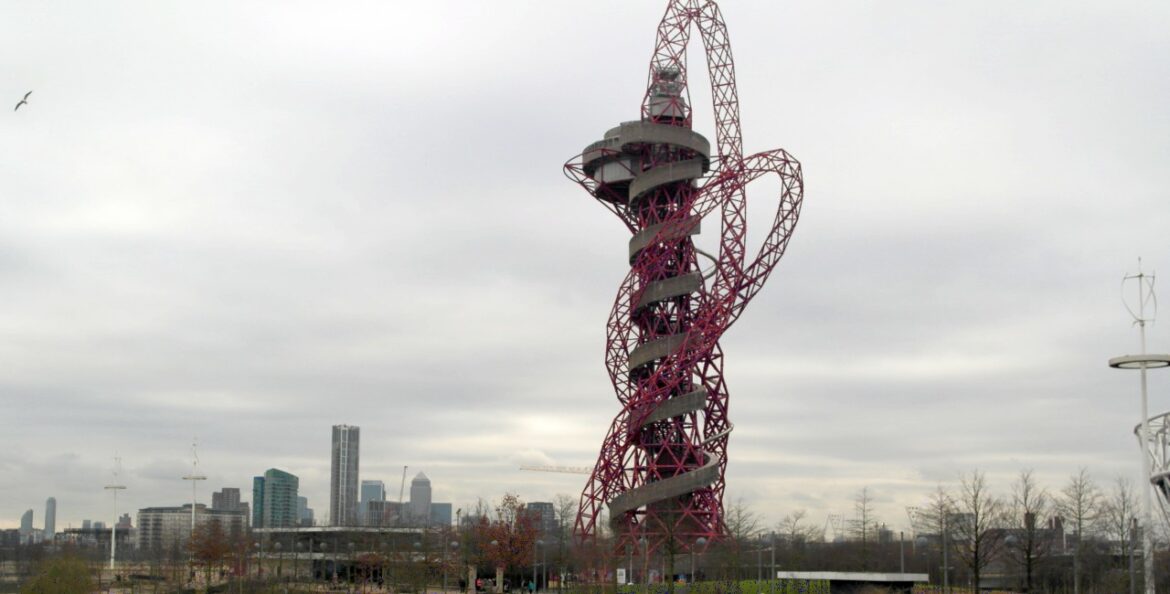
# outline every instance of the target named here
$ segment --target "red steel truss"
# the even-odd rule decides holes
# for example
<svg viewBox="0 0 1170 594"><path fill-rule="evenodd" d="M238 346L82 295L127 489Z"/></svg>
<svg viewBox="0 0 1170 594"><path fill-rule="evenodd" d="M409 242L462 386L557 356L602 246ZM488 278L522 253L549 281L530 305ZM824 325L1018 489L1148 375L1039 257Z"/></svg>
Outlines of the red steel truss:
<svg viewBox="0 0 1170 594"><path fill-rule="evenodd" d="M719 339L760 289L785 250L799 216L803 187L800 164L782 149L743 157L735 74L726 27L714 0L671 0L658 29L640 121L622 123L565 165L566 174L619 217L631 231L629 258L631 268L619 290L607 324L606 366L621 407L609 430L581 500L575 531L586 542L596 536L606 508L618 549L644 554L664 547L679 553L718 539L724 534L723 505L728 438L733 426L727 416L728 401ZM715 115L716 151L692 129L685 52L693 25L697 25L706 53ZM746 256L746 185L769 172L782 181L778 208L769 233L754 256ZM691 236L700 232L702 218L719 211L719 253L710 256L696 249Z"/></svg>

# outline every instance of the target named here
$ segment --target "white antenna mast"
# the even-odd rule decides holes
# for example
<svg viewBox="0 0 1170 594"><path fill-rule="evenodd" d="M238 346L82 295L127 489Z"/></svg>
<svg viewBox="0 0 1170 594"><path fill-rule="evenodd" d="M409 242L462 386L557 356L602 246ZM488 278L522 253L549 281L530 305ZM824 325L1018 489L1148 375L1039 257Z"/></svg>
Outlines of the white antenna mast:
<svg viewBox="0 0 1170 594"><path fill-rule="evenodd" d="M1143 514L1143 548L1145 593L1155 594L1153 570L1154 561L1153 556L1151 500L1151 472L1150 463L1147 459L1147 445L1150 438L1147 387L1147 369L1170 366L1170 354L1146 354L1146 338L1145 329L1147 322L1153 322L1156 311L1156 298L1153 291L1154 275L1143 273L1139 257L1138 273L1125 276L1122 281L1123 303L1139 328L1140 344L1140 354L1117 357L1109 360L1109 366L1120 369L1140 369L1141 400L1140 447L1139 451L1142 476ZM1132 281L1137 286L1136 309L1125 299L1125 286ZM1147 304L1152 310L1147 319Z"/></svg>
<svg viewBox="0 0 1170 594"><path fill-rule="evenodd" d="M127 488L119 482L119 475L121 468L121 458L115 453L115 463L113 471L113 479L112 484L106 485L103 489L112 491L113 497L113 502L114 520L111 527L110 568L112 575L115 575L116 545L117 527L118 522L117 507L117 496L118 492Z"/></svg>
<svg viewBox="0 0 1170 594"><path fill-rule="evenodd" d="M194 537L196 522L196 487L199 481L208 479L207 477L198 473L197 438L193 438L192 449L193 464L191 473L187 476L182 477L182 479L191 481L192 485L191 529L191 536Z"/></svg>

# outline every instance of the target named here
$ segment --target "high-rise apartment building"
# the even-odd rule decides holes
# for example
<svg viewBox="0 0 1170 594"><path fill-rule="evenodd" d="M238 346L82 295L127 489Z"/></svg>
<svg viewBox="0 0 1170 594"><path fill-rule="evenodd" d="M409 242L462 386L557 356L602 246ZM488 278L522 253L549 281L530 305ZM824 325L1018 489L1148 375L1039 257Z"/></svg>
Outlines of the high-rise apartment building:
<svg viewBox="0 0 1170 594"><path fill-rule="evenodd" d="M141 551L160 552L179 550L186 545L191 533L191 504L186 504L180 507L156 507L139 509L138 516L137 546ZM246 533L247 521L242 511L232 511L208 509L200 503L196 508L196 527L218 522L223 532L233 539Z"/></svg>
<svg viewBox="0 0 1170 594"><path fill-rule="evenodd" d="M382 501L371 501L367 503L365 525L370 526L395 526L400 525L401 513L402 506L398 502Z"/></svg>
<svg viewBox="0 0 1170 594"><path fill-rule="evenodd" d="M557 533L557 521L554 504L550 502L531 502L526 505L526 512L540 535L548 535Z"/></svg>
<svg viewBox="0 0 1170 594"><path fill-rule="evenodd" d="M297 498L297 513L299 521L299 525L303 527L311 527L314 523L314 510L308 506L308 502L307 497L299 496Z"/></svg>
<svg viewBox="0 0 1170 594"><path fill-rule="evenodd" d="M300 518L298 514L298 496L299 478L289 473L274 468L266 471L263 476L254 477L253 486L252 525L256 528L294 527L300 524Z"/></svg>
<svg viewBox="0 0 1170 594"><path fill-rule="evenodd" d="M46 501L44 527L44 540L47 542L52 542L56 531L55 527L56 507L56 499L50 496Z"/></svg>
<svg viewBox="0 0 1170 594"><path fill-rule="evenodd" d="M408 510L409 518L412 523L421 524L429 523L431 512L432 494L431 483L429 479L423 472L419 472L412 480L410 490L410 502Z"/></svg>
<svg viewBox="0 0 1170 594"><path fill-rule="evenodd" d="M225 487L220 491L212 493L212 509L227 511L240 511L244 512L245 517L251 519L250 505L246 502L241 502L241 493L239 488L231 488Z"/></svg>
<svg viewBox="0 0 1170 594"><path fill-rule="evenodd" d="M226 510L235 511L240 509L240 490L237 488L225 488L220 491L212 493L212 509Z"/></svg>
<svg viewBox="0 0 1170 594"><path fill-rule="evenodd" d="M379 501L385 501L385 486L382 480L362 480L360 483L360 501L358 515L359 522L363 525L380 525L370 521L369 508L370 502Z"/></svg>
<svg viewBox="0 0 1170 594"><path fill-rule="evenodd" d="M342 425L334 425L332 430L331 486L330 495L330 523L335 526L350 526L357 525L359 456L360 428L356 426Z"/></svg>

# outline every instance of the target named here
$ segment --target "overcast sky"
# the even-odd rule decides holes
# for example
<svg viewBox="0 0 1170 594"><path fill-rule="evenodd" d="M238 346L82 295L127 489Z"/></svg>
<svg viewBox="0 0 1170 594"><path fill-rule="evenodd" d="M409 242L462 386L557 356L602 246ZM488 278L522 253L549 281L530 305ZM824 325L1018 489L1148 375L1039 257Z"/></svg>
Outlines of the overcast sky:
<svg viewBox="0 0 1170 594"><path fill-rule="evenodd" d="M108 491L115 452L123 459L121 511L189 501L190 441L199 436L203 502L214 488L240 487L250 499L250 478L273 466L295 473L321 520L328 511L330 425L361 426L361 477L386 480L392 499L404 464L431 477L435 499L462 507L512 491L529 501L580 492L585 476L519 472L519 464L591 465L618 406L603 367L605 319L624 273L628 231L561 173L563 163L620 121L636 119L663 1L205 2L54 2L27 0L0 3L0 250L0 525L13 527L28 507L42 526L45 498L58 498L58 528L112 515ZM883 521L905 527L905 508L972 469L983 469L999 493L1026 467L1054 490L1083 465L1102 482L1139 473L1133 427L1140 415L1138 375L1108 369L1106 359L1138 350L1138 338L1120 299L1121 277L1144 258L1147 270L1170 272L1170 5L1163 2L726 2L724 8L736 61L746 152L785 148L804 163L807 199L793 241L767 286L723 339L732 422L728 491L773 522L802 508L816 521L851 510L853 495L867 485ZM691 52L697 130L714 139L701 53ZM763 181L748 192L753 223L766 228L778 188ZM1150 413L1170 410L1170 373L1151 373ZM1151 351L1170 352L1170 332L1160 323L1148 332ZM31 88L28 106L10 109Z"/></svg>

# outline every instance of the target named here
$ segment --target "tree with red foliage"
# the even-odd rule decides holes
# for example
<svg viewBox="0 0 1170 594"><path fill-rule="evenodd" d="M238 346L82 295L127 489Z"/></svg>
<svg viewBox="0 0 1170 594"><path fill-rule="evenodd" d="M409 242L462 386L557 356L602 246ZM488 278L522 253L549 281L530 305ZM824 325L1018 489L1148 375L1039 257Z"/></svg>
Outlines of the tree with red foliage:
<svg viewBox="0 0 1170 594"><path fill-rule="evenodd" d="M222 569L225 560L229 557L232 551L232 544L219 521L213 520L197 526L188 543L188 548L192 555L193 562L198 565L202 565L205 573L205 583L210 585L213 567Z"/></svg>
<svg viewBox="0 0 1170 594"><path fill-rule="evenodd" d="M509 568L525 566L533 559L537 537L537 530L532 517L526 512L524 504L516 494L506 494L495 509L495 518L490 521L483 516L474 530L484 556L496 569L496 592L502 592L504 574Z"/></svg>

